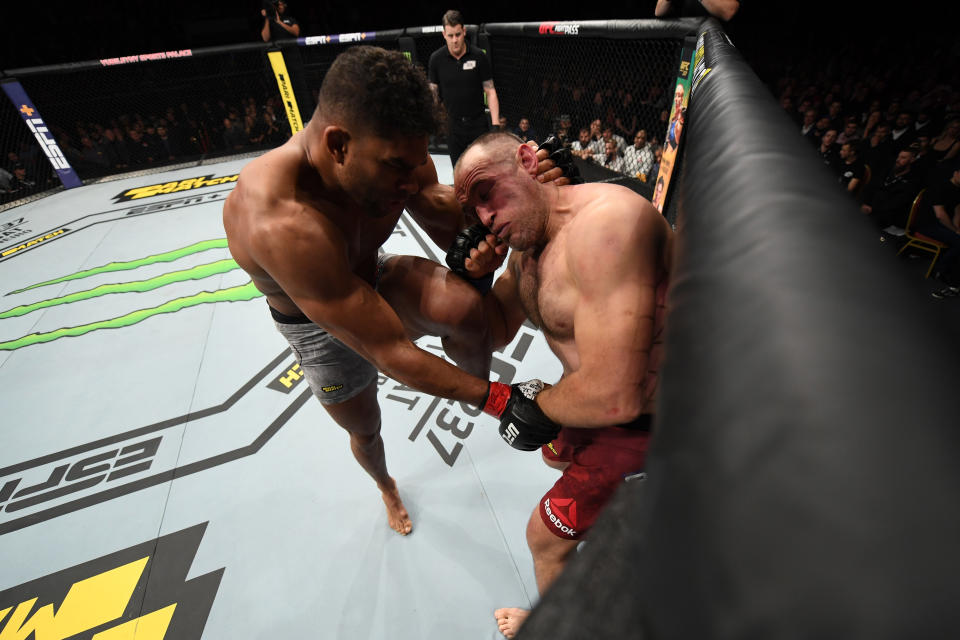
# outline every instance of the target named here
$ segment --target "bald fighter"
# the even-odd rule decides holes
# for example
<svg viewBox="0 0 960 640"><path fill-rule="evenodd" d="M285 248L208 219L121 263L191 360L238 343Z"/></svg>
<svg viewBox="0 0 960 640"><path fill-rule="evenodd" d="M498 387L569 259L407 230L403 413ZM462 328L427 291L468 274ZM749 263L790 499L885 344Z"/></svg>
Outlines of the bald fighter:
<svg viewBox="0 0 960 640"><path fill-rule="evenodd" d="M539 590L542 594L560 573L567 560L618 486L626 479L643 473L657 389L673 235L669 224L651 203L625 187L609 184L555 185L538 182L535 151L510 134L492 133L479 138L462 156L455 169L455 193L466 210L473 210L491 233L471 254L469 269L476 278L494 266L504 243L511 248L506 268L486 298L493 348L508 344L526 318L538 326L564 369L560 381L536 395L533 403L551 420L564 426L556 439L541 448L546 463L564 472L531 513L526 532ZM516 607L495 611L501 632L510 639L516 634L529 612Z"/></svg>
<svg viewBox="0 0 960 640"><path fill-rule="evenodd" d="M519 407L536 414L535 404L516 392L520 387L489 382L490 339L481 296L482 282L470 282L437 263L418 257L381 255L378 250L390 236L404 208L438 245L471 248L459 233L465 219L451 187L440 184L426 146L439 121L435 99L423 73L398 52L358 45L339 55L325 77L319 92L317 109L307 126L283 145L250 162L242 171L235 188L224 203L223 220L232 256L265 297L278 330L288 340L312 390L334 421L348 432L353 456L374 480L385 501L389 526L404 536L412 531L412 522L386 466L377 393L377 370L405 385L430 394L483 406L487 412L505 420ZM412 340L426 334L440 336L445 351L460 368L417 347ZM543 417L537 424L546 442L558 428ZM560 171L544 160L540 179L556 179Z"/></svg>

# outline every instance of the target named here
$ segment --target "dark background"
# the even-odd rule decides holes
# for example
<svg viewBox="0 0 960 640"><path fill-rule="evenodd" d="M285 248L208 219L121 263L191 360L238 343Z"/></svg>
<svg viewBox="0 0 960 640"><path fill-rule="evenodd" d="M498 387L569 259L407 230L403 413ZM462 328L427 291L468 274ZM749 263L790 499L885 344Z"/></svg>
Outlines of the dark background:
<svg viewBox="0 0 960 640"><path fill-rule="evenodd" d="M186 2L182 0L148 0L128 3L74 2L5 3L0 13L4 33L0 45L0 70L143 53L258 41L261 22L259 0ZM872 47L880 45L885 53L914 55L932 37L940 38L957 29L955 10L946 7L957 3L892 3L829 1L795 2L776 0L746 0L727 30L750 63L764 64L760 56L779 60L808 59L836 52L849 45ZM360 0L290 0L288 12L301 22L301 35L318 35L438 24L445 8L461 9L468 23L636 18L652 18L656 0L593 2L526 3L509 0L426 6L420 3L376 3Z"/></svg>

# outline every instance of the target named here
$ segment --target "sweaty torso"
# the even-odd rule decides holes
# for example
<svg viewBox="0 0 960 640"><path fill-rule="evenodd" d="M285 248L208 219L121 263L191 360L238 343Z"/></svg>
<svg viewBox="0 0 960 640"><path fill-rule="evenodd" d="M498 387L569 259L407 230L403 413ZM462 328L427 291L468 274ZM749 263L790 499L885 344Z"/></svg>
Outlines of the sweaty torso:
<svg viewBox="0 0 960 640"><path fill-rule="evenodd" d="M352 212L326 198L322 182L293 138L282 146L254 160L245 167L235 188L225 203L223 218L231 254L241 268L249 274L254 284L265 296L270 306L286 315L297 316L304 314L257 259L251 243L255 237L269 239L271 226L293 222L300 228L319 229L321 233L336 237L336 244L344 246L349 267L353 274L374 285L378 248L389 238L399 218L399 213L378 218ZM285 247L272 247L273 251L282 252Z"/></svg>
<svg viewBox="0 0 960 640"><path fill-rule="evenodd" d="M575 226L568 224L559 231L542 252L528 250L510 263L516 277L519 297L528 318L541 329L551 349L561 362L565 377L580 368L580 358L575 341L574 318L582 295L573 277L567 259L568 243L580 241ZM648 258L656 262L655 308L641 311L644 315L653 314L654 327L649 348L649 357L641 391L644 398L643 413L653 413L655 393L658 382L663 343L663 331L666 313L666 298L669 281L669 252L665 251Z"/></svg>
<svg viewBox="0 0 960 640"><path fill-rule="evenodd" d="M564 238L558 237L541 252L533 249L524 252L514 264L521 303L529 319L541 329L552 350L562 362L566 374L578 368L579 360L573 340L573 320L579 293L572 281L563 259Z"/></svg>

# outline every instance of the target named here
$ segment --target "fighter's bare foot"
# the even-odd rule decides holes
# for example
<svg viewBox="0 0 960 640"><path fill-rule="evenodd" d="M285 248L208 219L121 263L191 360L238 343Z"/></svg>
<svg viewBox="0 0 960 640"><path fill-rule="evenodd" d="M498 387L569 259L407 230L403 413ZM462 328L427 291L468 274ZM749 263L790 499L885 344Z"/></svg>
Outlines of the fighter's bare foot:
<svg viewBox="0 0 960 640"><path fill-rule="evenodd" d="M508 639L515 637L523 623L529 615L530 611L518 608L503 608L495 610L494 614L497 621L500 632Z"/></svg>
<svg viewBox="0 0 960 640"><path fill-rule="evenodd" d="M386 506L389 526L401 535L408 535L412 530L412 523L408 514L401 500L395 482L392 488L381 488L383 500Z"/></svg>

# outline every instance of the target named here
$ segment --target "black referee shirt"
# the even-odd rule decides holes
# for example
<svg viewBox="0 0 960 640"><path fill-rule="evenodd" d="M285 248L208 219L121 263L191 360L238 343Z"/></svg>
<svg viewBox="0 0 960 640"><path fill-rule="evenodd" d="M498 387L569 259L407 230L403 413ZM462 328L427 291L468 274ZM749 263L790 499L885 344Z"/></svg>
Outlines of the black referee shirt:
<svg viewBox="0 0 960 640"><path fill-rule="evenodd" d="M482 50L468 43L466 53L458 60L453 57L445 45L432 53L429 60L429 81L438 86L440 97L451 117L458 118L476 117L483 113L485 108L482 83L492 79L492 70L488 59Z"/></svg>

